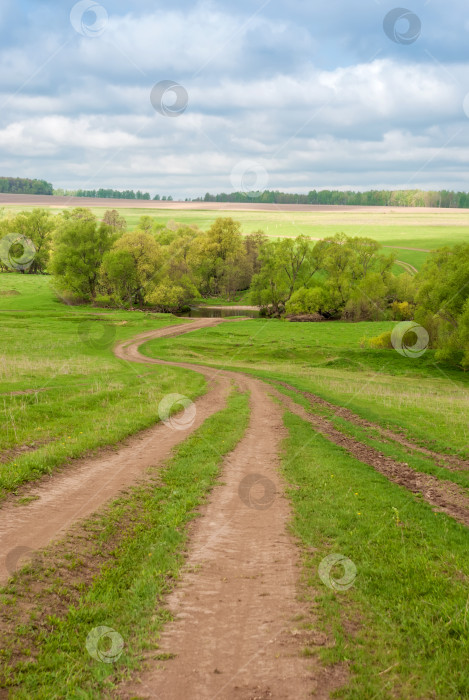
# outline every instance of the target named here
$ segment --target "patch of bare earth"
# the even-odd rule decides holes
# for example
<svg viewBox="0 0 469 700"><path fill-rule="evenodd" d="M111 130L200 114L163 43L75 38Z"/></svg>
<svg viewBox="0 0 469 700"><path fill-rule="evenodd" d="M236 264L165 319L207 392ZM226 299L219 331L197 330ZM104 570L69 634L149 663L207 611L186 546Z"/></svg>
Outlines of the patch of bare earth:
<svg viewBox="0 0 469 700"><path fill-rule="evenodd" d="M70 607L78 604L87 586L91 586L103 568L111 568L120 542L136 533L144 522L144 513L140 512L130 504L126 508L121 501L118 520L113 516L111 529L107 520L107 509L103 509L86 520L72 526L60 541L55 542L38 552L29 552L25 547L12 550L7 558L12 579L1 592L0 638L2 648L9 651L8 666L12 671L17 664L34 662L40 650L40 640L56 629L52 618L65 617ZM141 484L148 490L156 488L159 482L158 469L153 469ZM6 679L0 670L0 683L5 685ZM103 528L108 528L108 535L103 539ZM7 697L0 688L0 697ZM27 562L29 567L23 568Z"/></svg>
<svg viewBox="0 0 469 700"><path fill-rule="evenodd" d="M19 445L0 451L0 464L7 464L15 459L20 457L26 454L29 454L36 451L45 445L50 444L53 440L47 440L37 440L34 442L27 444Z"/></svg>
<svg viewBox="0 0 469 700"><path fill-rule="evenodd" d="M372 447L366 445L351 437L345 435L334 427L331 421L319 416L310 414L301 406L283 394L277 393L278 399L293 413L310 423L316 431L323 435L332 442L344 448L352 455L362 462L371 466L392 481L419 495L437 510L444 512L463 524L469 527L469 497L466 491L457 485L449 481L444 481L430 475L416 471L406 464L385 456Z"/></svg>

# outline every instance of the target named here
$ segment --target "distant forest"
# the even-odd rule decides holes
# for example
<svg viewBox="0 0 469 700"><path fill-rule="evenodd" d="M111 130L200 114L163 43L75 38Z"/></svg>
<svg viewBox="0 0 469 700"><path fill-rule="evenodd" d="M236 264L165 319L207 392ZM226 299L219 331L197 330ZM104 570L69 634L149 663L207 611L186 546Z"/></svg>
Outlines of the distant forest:
<svg viewBox="0 0 469 700"><path fill-rule="evenodd" d="M328 190L313 190L306 194L295 194L267 190L254 197L251 193L237 192L229 194L212 195L208 193L204 197L193 201L218 202L243 202L289 204L376 206L423 207L462 208L469 208L469 194L464 192L441 191L403 190L374 190L363 192Z"/></svg>
<svg viewBox="0 0 469 700"><path fill-rule="evenodd" d="M101 188L97 190L81 190L83 189L71 190L55 189L54 192L55 195L84 197L91 198L129 199L144 200L150 200L151 198L149 193L144 193L139 190L136 192L132 190L118 191L119 190ZM160 199L158 195L155 199Z"/></svg>
<svg viewBox="0 0 469 700"><path fill-rule="evenodd" d="M54 194L58 196L71 196L93 198L128 199L135 200L150 200L151 196L148 192L144 193L139 190L136 192L132 190L119 191L119 190L101 188L97 190L84 190L80 189L76 190L72 190L54 189ZM155 201L173 201L172 196L161 196L158 194L151 198Z"/></svg>
<svg viewBox="0 0 469 700"><path fill-rule="evenodd" d="M469 208L469 193L443 190L439 191L416 190L372 190L363 192L330 190L312 190L307 194L298 194L269 190L258 193L237 192L228 194L224 193L213 195L208 193L202 198L188 199L184 201L205 202L240 202L287 204L374 206L418 207ZM173 197L156 195L152 198L148 192L129 190L120 191L108 188L102 188L95 190L74 190L54 189L52 185L44 180L23 178L0 177L0 193L50 195L118 199L166 201L173 201Z"/></svg>
<svg viewBox="0 0 469 700"><path fill-rule="evenodd" d="M0 177L0 193L22 194L51 195L53 194L53 185L43 180L22 178L4 177Z"/></svg>

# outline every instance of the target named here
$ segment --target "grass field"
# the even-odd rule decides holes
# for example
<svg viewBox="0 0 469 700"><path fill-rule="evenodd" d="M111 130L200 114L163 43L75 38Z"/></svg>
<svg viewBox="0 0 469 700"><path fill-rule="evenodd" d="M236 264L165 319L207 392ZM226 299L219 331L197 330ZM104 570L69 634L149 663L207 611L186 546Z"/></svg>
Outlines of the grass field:
<svg viewBox="0 0 469 700"><path fill-rule="evenodd" d="M455 699L469 697L467 658L469 651L467 627L469 561L467 555L468 537L466 528L443 515L437 514L425 503L335 446L311 431L311 425L288 413L285 420L290 433L285 445L284 468L295 513L292 528L304 546L304 594L319 613L323 629L334 637L334 644L320 651L322 659L330 663L350 663L351 680L338 696L354 700L385 698ZM337 552L350 559L356 567L354 585L340 592L331 590L318 580L318 567L323 557ZM303 654L315 654L315 650L305 646ZM343 572L338 566L335 575L339 578Z"/></svg>
<svg viewBox="0 0 469 700"><path fill-rule="evenodd" d="M355 700L383 698L460 698L469 696L469 679L466 668L469 640L467 625L469 566L467 528L431 508L421 497L395 484L314 431L310 424L286 411L284 420L289 433L284 446L283 467L294 511L292 529L303 545L303 595L318 615L322 630L335 641L321 648L305 645L303 655L318 655L325 664L346 663L350 669L350 680L337 696ZM372 351L361 347L361 337L372 336L392 327L392 323L348 323L298 324L256 319L199 331L188 336L147 343L141 352L162 358L169 357L240 370L273 382L281 380L353 411L357 416L412 440L420 446L469 457L469 377L435 363L432 351L417 359L404 358L393 350ZM393 439L382 439L375 429L361 428L322 406L310 406L305 399L297 399L312 411L329 417L344 435L352 435L386 455L405 463L418 472L435 476L443 484L458 484L469 497L469 472L440 467L431 458L405 448ZM354 585L340 593L327 589L317 575L320 562L331 553L339 553L352 561L357 573ZM317 621L305 618L298 624L307 633L317 636ZM337 579L345 573L340 566L336 570ZM294 396L292 392L280 387L282 392Z"/></svg>
<svg viewBox="0 0 469 700"><path fill-rule="evenodd" d="M163 339L143 346L142 352L166 359L170 358L250 371L262 377L279 379L316 394L333 403L346 406L365 418L391 428L404 430L423 443L434 444L441 450L459 451L469 456L469 431L467 420L469 405L469 375L435 363L433 350L417 359L403 357L393 350L370 350L361 347L361 338L375 336L393 327L393 322L361 323L290 323L278 320L253 319L200 331L175 339Z"/></svg>
<svg viewBox="0 0 469 700"><path fill-rule="evenodd" d="M147 330L182 322L173 316L113 311L101 311L87 307L67 307L55 298L49 284L49 278L4 274L0 278L0 321L2 328L2 341L0 379L0 410L3 429L0 438L0 495L15 489L21 484L51 471L68 460L105 445L112 444L158 421L158 405L163 396L176 391L191 398L205 392L205 383L201 375L175 368L156 369L151 368L135 369L134 365L116 359L111 351L113 343Z"/></svg>
<svg viewBox="0 0 469 700"><path fill-rule="evenodd" d="M467 240L469 229L469 212L465 210L447 212L438 209L434 213L407 211L403 209L392 209L384 212L373 209L347 212L294 212L274 211L215 211L203 210L201 203L201 210L165 210L124 208L119 210L121 215L125 217L131 229L135 228L141 216L148 215L163 224L174 221L186 224L195 224L205 231L218 216L230 216L241 222L243 233L249 233L261 229L270 237L294 237L303 234L314 239L332 235L338 232L342 232L350 236L360 236L369 237L378 241L383 245L395 248L399 259L420 268L427 256L426 252L402 250L406 248L416 248L432 250L445 245L453 245ZM103 208L92 208L92 200L83 197L83 206L90 206L97 216L102 216ZM32 207L5 206L5 210L9 210L15 213ZM109 200L109 208L113 208L112 200ZM54 208L53 211L58 213L61 208Z"/></svg>
<svg viewBox="0 0 469 700"><path fill-rule="evenodd" d="M284 409L285 436L281 460L292 510L291 528L302 551L301 594L310 609L295 625L317 639L321 629L330 642L302 646L303 657L319 657L322 664L346 665L349 677L337 696L353 700L384 698L454 699L469 696L469 680L466 672L469 638L467 625L469 568L467 527L431 506L423 496L393 482L316 431L309 423ZM43 551L2 590L2 688L14 698L60 698L66 686L69 698L114 697L117 684L135 670L150 651L155 662L163 660L154 639L169 619L164 597L177 581L183 561L189 523L214 484L223 459L244 435L249 414L248 395L232 392L227 408L211 417L178 447L162 472L149 472L146 480L70 531L66 538ZM71 459L106 445L112 445L158 420L158 403L165 394L176 392L195 398L207 389L202 376L179 367L134 365L113 357L113 342L181 321L173 316L66 306L54 296L47 277L5 274L0 275L0 322L3 328L0 391L3 429L0 444L0 495L5 495L37 477L65 467ZM237 370L259 377L315 415L328 418L344 437L350 436L423 475L432 475L443 488L453 487L469 498L469 470L444 464L417 448L426 448L462 459L469 459L469 375L436 362L432 350L417 359L403 357L393 350L369 350L361 341L390 329L393 323L293 323L253 318L146 343L140 351L149 356ZM109 624L124 639L124 653L114 665L99 663L90 658L85 642L90 629ZM319 564L332 552L350 558L357 572L352 585L341 591L329 589L319 576ZM313 404L280 382L329 402ZM363 424L335 411L337 407L350 409ZM384 429L415 444L411 448L380 430Z"/></svg>
<svg viewBox="0 0 469 700"><path fill-rule="evenodd" d="M224 456L232 450L243 435L248 419L248 395L235 393L230 398L226 409L209 418L199 430L179 447L162 472L151 471L144 483L123 495L97 516L86 521L72 531L67 541L50 548L42 560L24 569L0 595L0 605L12 625L0 656L0 686L12 688L10 696L18 699L85 698L112 697L116 683L141 663L142 652L152 649L157 658L156 634L168 620L168 612L161 606L158 615L154 615L155 600L160 600L171 589L183 563L188 524L194 517L194 509L203 502L214 483ZM111 626L121 636L125 649L117 664L96 663L89 655L85 644L89 631L101 625ZM28 609L25 616L20 606L28 598ZM29 590L36 582L36 592ZM90 571L94 578L89 582Z"/></svg>

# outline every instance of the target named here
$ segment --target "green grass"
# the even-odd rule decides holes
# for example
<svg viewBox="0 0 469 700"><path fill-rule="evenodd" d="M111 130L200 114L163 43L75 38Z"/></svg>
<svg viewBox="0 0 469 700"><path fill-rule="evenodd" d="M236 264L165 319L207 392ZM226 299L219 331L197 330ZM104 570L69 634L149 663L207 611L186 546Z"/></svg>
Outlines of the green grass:
<svg viewBox="0 0 469 700"><path fill-rule="evenodd" d="M141 216L148 215L164 225L170 220L190 225L195 224L205 231L218 216L231 216L241 223L243 232L248 233L261 229L270 237L297 236L301 234L314 238L320 238L342 232L350 236L366 236L377 240L384 245L398 248L398 258L420 268L428 254L415 251L406 251L401 249L407 247L433 250L444 245L453 245L467 240L467 226L469 222L469 212L465 210L450 212L443 210L432 212L414 212L403 209L390 208L382 213L371 206L366 211L298 212L286 212L279 208L273 211L244 211L204 210L202 202L198 210L178 210L127 208L118 210L125 217L131 229L135 228ZM102 216L104 208L92 207L92 200L84 198L82 206L90 207L97 216ZM6 206L4 210L10 210L14 213L24 210L29 210L33 207ZM51 210L56 213L62 210L59 206ZM111 199L107 208L115 208Z"/></svg>
<svg viewBox="0 0 469 700"><path fill-rule="evenodd" d="M141 366L119 360L112 354L112 346L117 340L132 337L140 332L182 322L170 315L98 310L87 307L68 307L57 302L51 291L48 278L3 274L0 278L0 308L11 310L0 311L2 329L0 383L0 411L3 429L0 438L0 495L53 470L67 461L99 447L112 444L158 421L158 404L166 394L177 392L192 398L202 394L206 388L204 379L197 373L177 368ZM18 291L16 296L4 296L1 291Z"/></svg>
<svg viewBox="0 0 469 700"><path fill-rule="evenodd" d="M290 323L282 321L254 319L197 331L189 335L150 342L142 348L142 353L166 359L183 360L248 371L259 377L281 379L300 389L312 392L335 404L346 406L362 417L386 427L404 431L416 440L444 452L456 452L469 456L469 431L467 420L469 405L469 375L443 365L435 364L433 350L417 359L405 358L393 350L372 350L360 347L363 336L373 337L393 327L393 322L363 323Z"/></svg>
<svg viewBox="0 0 469 700"><path fill-rule="evenodd" d="M469 570L467 529L443 514L437 514L426 504L314 432L309 424L287 413L284 420L291 434L285 444L283 467L286 478L293 486L289 493L294 509L293 531L304 545L305 595L313 601L322 627L334 638L334 644L319 651L325 663L347 662L351 668L350 680L337 696L357 700L388 698L456 699L469 696L469 677L467 673L469 638L467 627ZM323 558L332 553L342 554L353 561L358 572L353 586L337 593L324 585L318 576L318 567ZM334 578L340 579L344 572L338 565L333 571ZM306 649L305 653L319 653L314 649Z"/></svg>
<svg viewBox="0 0 469 700"><path fill-rule="evenodd" d="M2 595L4 613L19 626L14 635L10 635L10 647L3 649L3 687L10 686L10 697L43 699L112 697L115 684L140 664L144 651L157 649L158 633L170 617L163 598L177 581L184 557L188 523L195 517L195 509L203 502L216 480L223 457L234 448L246 429L249 413L249 398L248 394L232 393L226 408L208 419L195 433L179 446L165 469L154 473L153 478L132 489L79 529L72 552L63 557L52 548L41 566L31 566L19 573ZM85 644L89 632L97 626L108 626L121 634L125 645L122 656L113 665L97 661L88 654ZM22 603L22 596L35 602L29 609L29 619L19 621L15 606ZM83 531L92 540L94 551L88 554L90 562L82 559ZM89 580L98 559L102 564ZM31 597L28 582L38 592Z"/></svg>

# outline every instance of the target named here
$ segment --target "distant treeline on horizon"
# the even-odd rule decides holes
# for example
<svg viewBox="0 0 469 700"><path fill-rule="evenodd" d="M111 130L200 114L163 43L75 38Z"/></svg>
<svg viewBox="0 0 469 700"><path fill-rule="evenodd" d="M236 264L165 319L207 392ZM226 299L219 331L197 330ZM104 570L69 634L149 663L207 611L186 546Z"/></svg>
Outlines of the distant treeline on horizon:
<svg viewBox="0 0 469 700"><path fill-rule="evenodd" d="M291 204L329 205L370 206L428 207L459 208L469 208L469 194L464 192L441 191L403 190L374 190L362 192L330 190L313 190L306 194L294 194L267 190L258 194L239 192L214 195L207 193L204 198L200 198L192 201L219 202L241 202Z"/></svg>
<svg viewBox="0 0 469 700"><path fill-rule="evenodd" d="M0 177L0 193L21 194L49 195L53 195L53 186L44 180L8 177Z"/></svg>
<svg viewBox="0 0 469 700"><path fill-rule="evenodd" d="M331 190L313 190L306 194L297 194L266 190L260 193L252 193L238 192L213 195L208 193L203 197L192 199L186 198L185 201L204 202L263 203L286 204L368 206L425 207L458 208L469 208L469 193L443 190L439 191L416 190L372 190L363 192ZM0 177L0 193L69 196L92 198L167 201L174 201L172 196L161 196L157 194L152 198L148 192L129 190L121 191L109 188L102 188L95 190L74 190L54 189L52 184L39 179Z"/></svg>
<svg viewBox="0 0 469 700"><path fill-rule="evenodd" d="M81 190L83 189L72 190L54 189L54 194L58 196L71 196L91 198L127 199L136 200L148 200L152 199L148 192L143 192L139 190L136 192L132 190L118 191L119 190L101 188L97 190ZM173 201L172 196L161 196L157 194L153 198L154 201Z"/></svg>

